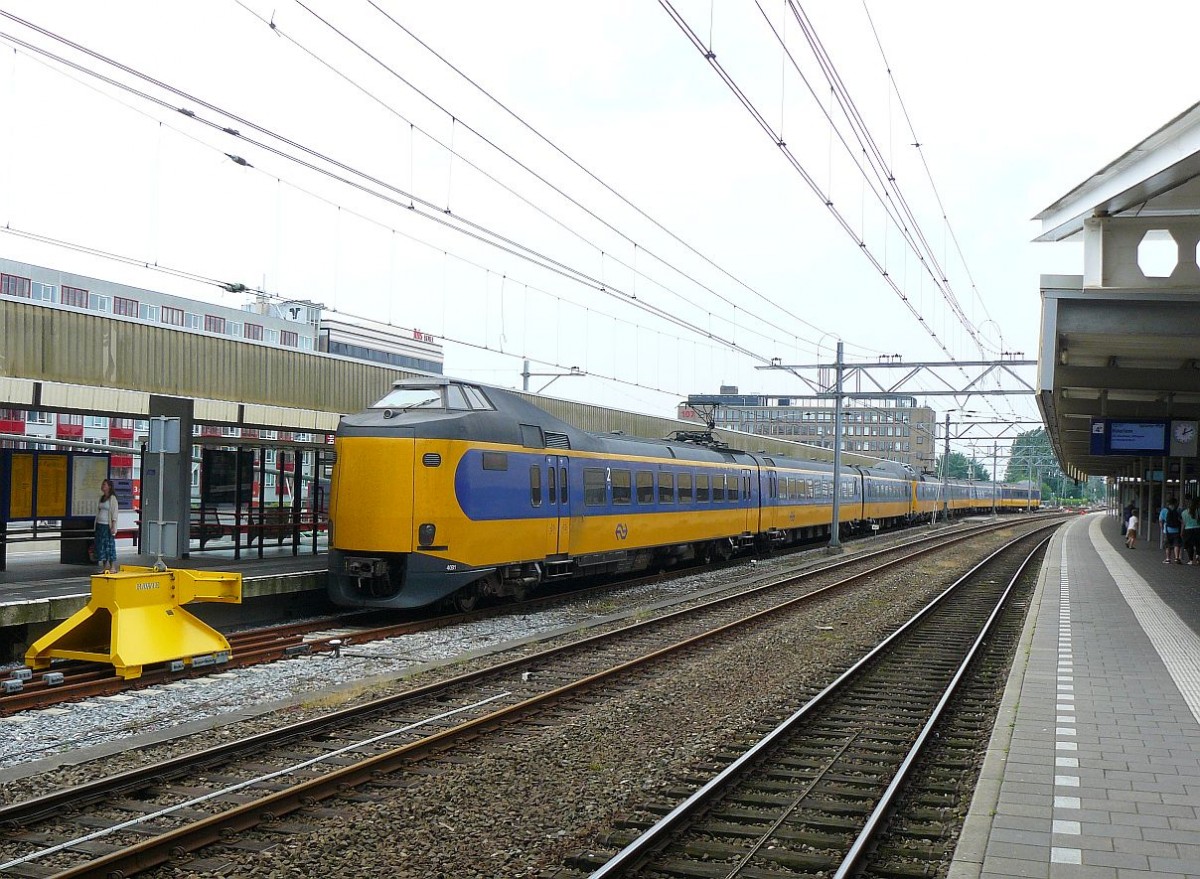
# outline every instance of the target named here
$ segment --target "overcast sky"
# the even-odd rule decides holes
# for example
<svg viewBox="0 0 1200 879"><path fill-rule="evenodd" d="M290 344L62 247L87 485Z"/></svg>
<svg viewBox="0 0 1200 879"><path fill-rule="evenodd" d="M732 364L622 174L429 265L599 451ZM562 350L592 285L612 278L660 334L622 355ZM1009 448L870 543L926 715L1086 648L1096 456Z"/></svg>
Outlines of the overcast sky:
<svg viewBox="0 0 1200 879"><path fill-rule="evenodd" d="M667 10L657 2L456 2L222 0L202 3L0 2L0 8L51 33L1 19L0 102L9 130L0 143L0 221L10 228L276 294L434 334L445 341L448 374L519 388L522 356L546 374L577 366L589 377L557 379L549 394L666 415L684 395L733 384L748 392L797 392L796 379L754 368L775 357L787 364L829 360L838 337L852 360L899 353L908 361L980 358L1004 349L1036 356L1040 311L1038 275L1083 271L1079 245L1034 245L1033 215L1197 101L1193 46L1200 24L1197 4L1145 0L1117 15L1092 2L818 2L792 8L780 0L679 0L670 6L787 147L787 156L736 98ZM236 306L214 287L10 234L0 234L0 253L11 258ZM813 47L820 47L896 181L889 205L903 198L940 269L925 271L877 196L886 183L859 173L862 157ZM156 103L11 42L15 37L161 101ZM1032 399L993 398L970 406L1037 418ZM150 82L53 39L60 36L156 80ZM947 276L961 319L935 281Z"/></svg>

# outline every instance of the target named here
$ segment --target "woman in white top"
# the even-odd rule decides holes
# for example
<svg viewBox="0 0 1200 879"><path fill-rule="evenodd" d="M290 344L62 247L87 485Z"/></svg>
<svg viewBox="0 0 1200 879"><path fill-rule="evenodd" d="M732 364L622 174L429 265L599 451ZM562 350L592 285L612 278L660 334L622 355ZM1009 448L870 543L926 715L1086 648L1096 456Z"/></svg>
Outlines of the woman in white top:
<svg viewBox="0 0 1200 879"><path fill-rule="evenodd" d="M108 479L104 479L101 484L101 494L98 504L95 522L95 545L97 560L100 566L100 573L108 573L117 571L116 560L115 533L117 529L119 505L113 491L112 483Z"/></svg>
<svg viewBox="0 0 1200 879"><path fill-rule="evenodd" d="M1137 541L1138 519L1136 508L1131 513L1127 521L1126 544L1128 548L1136 548Z"/></svg>

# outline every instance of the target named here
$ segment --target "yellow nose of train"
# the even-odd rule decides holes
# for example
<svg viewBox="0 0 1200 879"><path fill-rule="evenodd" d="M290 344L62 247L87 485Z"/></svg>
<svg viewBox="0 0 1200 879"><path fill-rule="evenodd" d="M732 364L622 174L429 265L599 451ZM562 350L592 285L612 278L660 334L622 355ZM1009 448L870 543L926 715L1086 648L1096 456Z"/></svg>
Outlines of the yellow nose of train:
<svg viewBox="0 0 1200 879"><path fill-rule="evenodd" d="M339 548L361 553L407 553L413 550L413 469L416 439L409 437L338 437L335 446L337 459L331 489L330 516L334 526L334 539ZM340 541L343 536L353 542L343 546Z"/></svg>

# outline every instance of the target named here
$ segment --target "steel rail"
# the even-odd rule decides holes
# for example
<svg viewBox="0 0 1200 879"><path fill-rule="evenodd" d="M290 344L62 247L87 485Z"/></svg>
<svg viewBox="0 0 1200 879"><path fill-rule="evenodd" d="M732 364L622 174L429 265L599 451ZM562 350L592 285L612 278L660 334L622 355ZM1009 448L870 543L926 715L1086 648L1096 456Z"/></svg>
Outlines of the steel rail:
<svg viewBox="0 0 1200 879"><path fill-rule="evenodd" d="M678 828L704 807L719 793L726 790L742 778L751 765L762 755L791 733L792 729L857 677L859 673L929 615L951 594L997 557L1028 536L1022 535L984 558L900 627L861 658L775 728L614 856L600 868L591 873L589 879L603 879L623 875L639 866L657 848L665 844ZM1036 530L1046 530L1059 527L1058 523ZM872 833L878 820L873 812ZM961 677L961 670L954 677L955 684ZM920 740L924 743L927 733L923 732ZM1028 562L1028 558L1022 563L1021 571ZM940 706L949 696L943 696Z"/></svg>
<svg viewBox="0 0 1200 879"><path fill-rule="evenodd" d="M744 599L748 596L776 588L782 588L801 580L847 567L907 548L894 547L852 556L845 556L815 569L770 580L752 588L574 641L496 663L442 680L208 748L202 751L177 756L153 764L18 802L0 805L0 823L12 826L50 814L65 806L94 801L114 790L130 790L149 783L161 782L198 764L212 765L242 753L302 737L324 729L341 726L365 716L386 711L402 703L547 659L566 650L600 644L612 638L627 635L640 629ZM910 561L979 536L990 529L984 528L943 539L945 535L921 539L918 548L884 564L874 566L764 611L760 615L774 613L881 572L892 566Z"/></svg>

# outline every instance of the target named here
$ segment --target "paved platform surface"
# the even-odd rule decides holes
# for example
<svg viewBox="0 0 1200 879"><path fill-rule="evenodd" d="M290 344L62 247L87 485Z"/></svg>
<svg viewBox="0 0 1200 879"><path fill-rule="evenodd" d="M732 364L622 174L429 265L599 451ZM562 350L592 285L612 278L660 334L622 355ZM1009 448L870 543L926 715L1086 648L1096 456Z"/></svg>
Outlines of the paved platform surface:
<svg viewBox="0 0 1200 879"><path fill-rule="evenodd" d="M1162 564L1164 552L1142 541L1134 551L1125 547L1116 518L1097 513L1071 520L1051 541L982 775L949 875L953 879L1173 879L1200 876L1200 589L1200 567Z"/></svg>
<svg viewBox="0 0 1200 879"><path fill-rule="evenodd" d="M50 600L90 594L90 576L97 569L90 565L70 565L60 563L57 542L47 541L41 544L8 545L7 570L0 572L0 606ZM319 554L313 555L311 543L301 546L298 555L293 556L290 543L281 547L268 540L262 558L258 558L258 547L241 549L241 559L234 559L234 548L207 548L202 552L194 551L187 559L169 562L172 566L200 570L220 570L240 572L246 577L268 577L312 571L324 571L328 563L324 540L318 544ZM136 555L134 547L118 542L118 564L152 564L154 558Z"/></svg>

